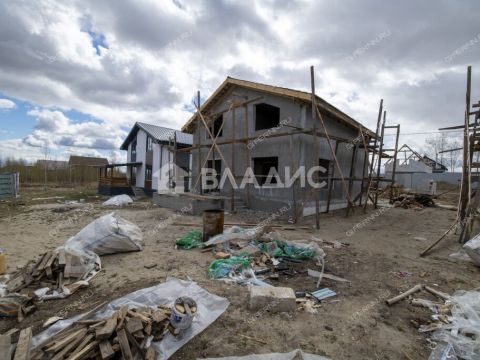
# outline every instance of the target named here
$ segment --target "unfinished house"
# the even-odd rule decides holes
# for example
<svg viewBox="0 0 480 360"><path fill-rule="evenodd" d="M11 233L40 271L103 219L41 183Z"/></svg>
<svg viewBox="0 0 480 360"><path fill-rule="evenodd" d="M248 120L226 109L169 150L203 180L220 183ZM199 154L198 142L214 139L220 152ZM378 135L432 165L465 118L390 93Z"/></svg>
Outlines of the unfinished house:
<svg viewBox="0 0 480 360"><path fill-rule="evenodd" d="M151 195L157 191L175 191L180 192L189 191L189 177L190 157L188 153L173 154L169 149L169 144L179 149L192 146L192 135L176 130L137 121L119 149L127 151L127 163L121 164L112 164L106 167L103 176L105 180L105 192L109 190L111 195L119 192L111 192L112 187L124 188L123 193L128 193L127 189L131 188L134 195ZM118 179L112 167L126 167L126 175ZM177 164L173 168L171 164Z"/></svg>
<svg viewBox="0 0 480 360"><path fill-rule="evenodd" d="M181 130L193 134L193 147L183 150L192 152L192 192L209 196L223 197L227 210L241 207L276 212L283 208L296 217L316 214L316 200L307 181L304 187L301 178L297 179L291 187L270 186L274 183L286 183L286 167L290 168L292 174L300 167L305 167L307 173L312 167L321 166L326 169L325 173L316 173L316 181L325 182L323 187L318 191L320 212L347 207L347 200L362 202L361 190L365 187L364 180L367 173L368 153L364 146L376 135L349 116L319 97L314 98L317 108L312 118L312 97L311 93L257 83L228 77L212 95L201 105L200 112L191 117ZM213 189L202 189L202 168L212 168L218 173L217 180L228 167L239 186L247 168L252 168L259 186L250 183L244 188L235 189L229 180ZM212 145L212 136L216 138L217 147ZM271 173L279 174L272 179ZM326 135L330 138L330 146Z"/></svg>

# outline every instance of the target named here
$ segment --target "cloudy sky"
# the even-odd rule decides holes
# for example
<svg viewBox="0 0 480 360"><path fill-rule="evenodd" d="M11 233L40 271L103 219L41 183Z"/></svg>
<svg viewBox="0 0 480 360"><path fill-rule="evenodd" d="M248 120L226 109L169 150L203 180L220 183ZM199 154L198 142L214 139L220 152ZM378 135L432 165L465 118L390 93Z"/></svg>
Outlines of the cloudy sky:
<svg viewBox="0 0 480 360"><path fill-rule="evenodd" d="M317 94L369 127L374 129L379 99L384 98L388 122L401 124L401 140L420 150L425 139L442 126L460 124L463 120L467 64L473 66L474 101L480 99L480 10L476 1L405 1L399 2L342 0L334 3L330 1L283 0L241 1L132 0L30 1L15 0L0 2L0 157L22 157L32 160L43 157L44 147L48 146L50 157L59 159L68 158L69 154L104 155L121 159L125 156L118 148L133 123L137 120L178 129L191 116L193 98L199 88L204 99L228 76L304 90L309 89L309 65L316 65Z"/></svg>

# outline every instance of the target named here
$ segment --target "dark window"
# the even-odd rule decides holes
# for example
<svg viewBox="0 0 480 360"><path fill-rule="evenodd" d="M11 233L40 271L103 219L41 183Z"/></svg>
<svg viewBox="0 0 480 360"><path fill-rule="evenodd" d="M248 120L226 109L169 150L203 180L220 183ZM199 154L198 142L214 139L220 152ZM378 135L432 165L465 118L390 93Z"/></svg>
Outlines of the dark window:
<svg viewBox="0 0 480 360"><path fill-rule="evenodd" d="M207 192L214 191L219 189L219 185L221 177L221 161L220 159L218 160L208 160L207 163L207 167L208 169L212 169L216 171L217 186L214 190L209 187L204 191ZM207 180L207 185L212 185L212 183L211 182Z"/></svg>
<svg viewBox="0 0 480 360"><path fill-rule="evenodd" d="M320 158L319 161L319 166L325 168L325 172L323 173L321 172L315 173L315 176L318 177L318 182L323 182L324 180L327 184L327 185L323 188L328 189L328 178L331 174L332 172L332 161L330 160Z"/></svg>
<svg viewBox="0 0 480 360"><path fill-rule="evenodd" d="M223 131L222 125L223 119L223 115L220 115L215 119L209 129L212 134L214 138L218 136L218 137L222 137ZM210 136L207 131L206 136L207 137L205 138L210 139Z"/></svg>
<svg viewBox="0 0 480 360"><path fill-rule="evenodd" d="M267 104L262 103L255 106L255 130L267 129L279 126L280 118L280 108Z"/></svg>
<svg viewBox="0 0 480 360"><path fill-rule="evenodd" d="M261 187L265 183L270 172L273 167L278 173L278 157L259 157L257 158L253 158L254 166L254 174L256 177L258 183ZM278 179L274 176L269 181L270 184L276 184Z"/></svg>
<svg viewBox="0 0 480 360"><path fill-rule="evenodd" d="M146 151L152 151L153 149L153 139L149 136L147 136Z"/></svg>
<svg viewBox="0 0 480 360"><path fill-rule="evenodd" d="M152 166L148 165L146 165L145 180L147 181L151 181L152 179Z"/></svg>
<svg viewBox="0 0 480 360"><path fill-rule="evenodd" d="M134 162L136 161L136 156L137 152L136 149L137 145L137 141L135 139L132 143L131 148L131 161Z"/></svg>

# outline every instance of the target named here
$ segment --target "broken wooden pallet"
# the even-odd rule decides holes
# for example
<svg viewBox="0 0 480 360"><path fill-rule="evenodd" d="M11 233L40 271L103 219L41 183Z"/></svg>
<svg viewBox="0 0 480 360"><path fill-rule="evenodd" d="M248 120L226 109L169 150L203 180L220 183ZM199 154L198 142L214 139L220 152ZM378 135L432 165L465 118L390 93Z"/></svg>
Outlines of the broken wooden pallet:
<svg viewBox="0 0 480 360"><path fill-rule="evenodd" d="M168 331L177 336L179 332L172 327L169 320L172 310L164 305L152 308L148 307L132 309L123 307L115 312L108 318L100 319L82 319L76 322L70 327L50 338L34 350L31 356L33 360L48 358L53 360L70 359L76 360L95 359L135 359L139 358L152 360L156 358L156 352L151 345L152 341L160 341Z"/></svg>

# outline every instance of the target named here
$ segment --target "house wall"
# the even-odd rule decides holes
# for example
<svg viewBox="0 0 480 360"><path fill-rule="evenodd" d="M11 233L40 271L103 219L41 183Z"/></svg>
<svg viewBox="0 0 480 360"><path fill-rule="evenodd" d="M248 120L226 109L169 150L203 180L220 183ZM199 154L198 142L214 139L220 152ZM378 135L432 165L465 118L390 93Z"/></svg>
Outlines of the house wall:
<svg viewBox="0 0 480 360"><path fill-rule="evenodd" d="M231 140L234 134L236 139L247 137L257 137L257 140L251 142L250 159L247 159L246 147L244 143L219 145L226 162L231 165L232 154L234 158L235 175L242 177L247 166L253 167L253 157L278 157L278 167L281 180L285 181L284 167L293 167L292 174L300 166L305 166L307 170L313 166L318 165L318 160L314 156L314 136L304 134L276 137L267 134L286 134L294 129L287 126L271 129L255 131L255 104L251 103L245 107L235 109L235 128L233 128L233 112L223 114L225 122L222 135L217 141ZM230 104L226 101L232 99L239 100L243 96L253 98L260 96L265 97L256 103L266 103L280 108L280 122L284 121L289 125L306 129L312 128L311 105L295 100L236 87L234 91L236 96L228 93L213 107L211 114L228 108ZM252 207L261 207L263 203L272 210L280 203L291 202L294 194L298 202L302 202L310 190L309 185L302 189L297 185L296 189L288 188L250 188ZM328 133L333 137L339 137L348 141L352 141L358 136L358 132L324 115L323 117ZM348 148L345 143L339 143L337 153L342 172L345 177L349 177L353 148ZM326 139L318 137L319 157L328 160L333 160L331 152ZM332 190L332 202L343 200L345 196L341 181L335 181ZM200 134L201 144L212 144L205 128L201 123L200 130L194 133L194 143L197 144ZM192 189L196 181L198 173L199 152L195 149L192 153L192 172L193 176ZM361 177L362 173L364 156L363 149L358 149L354 176ZM360 192L360 181L354 183L352 190L352 197ZM326 204L328 189L320 190L320 200ZM231 187L228 181L220 193L229 196ZM246 191L239 189L235 191L237 197L246 198ZM210 149L204 147L201 151L202 162ZM245 125L245 115L248 120L248 134ZM221 159L218 153L215 149L215 159ZM317 129L324 131L318 121ZM332 146L336 148L336 141L332 141ZM340 176L337 168L334 176ZM222 172L226 166L222 161ZM242 179L237 179L239 185Z"/></svg>
<svg viewBox="0 0 480 360"><path fill-rule="evenodd" d="M406 164L400 166L403 160L399 159L398 158L395 172L398 173L404 172L408 173L412 172L423 173L432 173L432 168L423 162L424 161L411 160ZM385 164L385 173L390 172L391 174L393 167L393 162L388 162L390 163Z"/></svg>

